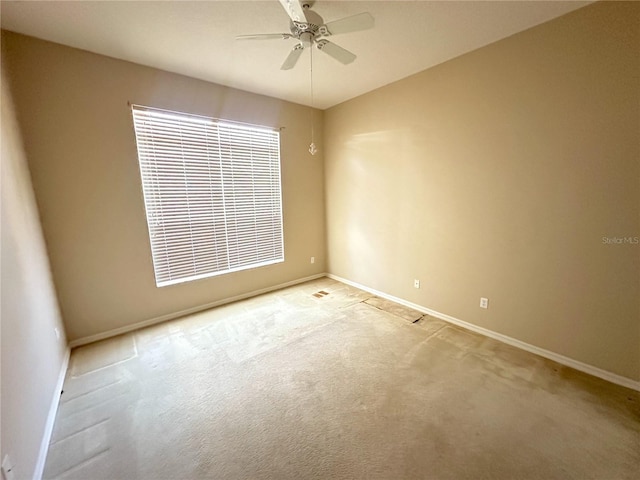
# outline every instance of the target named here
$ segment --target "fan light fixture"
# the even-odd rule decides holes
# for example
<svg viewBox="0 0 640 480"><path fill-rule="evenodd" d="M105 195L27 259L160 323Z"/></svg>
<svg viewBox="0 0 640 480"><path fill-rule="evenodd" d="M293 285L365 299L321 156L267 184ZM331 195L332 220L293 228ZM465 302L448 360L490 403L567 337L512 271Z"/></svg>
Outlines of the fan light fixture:
<svg viewBox="0 0 640 480"><path fill-rule="evenodd" d="M311 47L315 46L319 50L345 65L352 63L356 58L355 54L323 38L338 34L354 32L369 29L374 26L374 20L370 13L365 12L326 23L321 16L311 10L315 0L308 0L303 3L298 0L279 0L290 18L289 33L257 34L236 36L238 40L284 39L296 39L298 42L290 52L281 66L281 70L288 70L295 67L304 49L309 48L311 53L310 67L311 93L311 106L313 110L313 55ZM312 136L309 151L313 156L318 151L313 138L313 111L312 112Z"/></svg>

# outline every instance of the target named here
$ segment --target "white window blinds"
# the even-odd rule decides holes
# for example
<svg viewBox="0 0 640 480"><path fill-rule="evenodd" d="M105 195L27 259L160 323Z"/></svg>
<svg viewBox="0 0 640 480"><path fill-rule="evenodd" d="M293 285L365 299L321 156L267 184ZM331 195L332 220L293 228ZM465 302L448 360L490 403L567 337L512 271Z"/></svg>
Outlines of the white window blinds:
<svg viewBox="0 0 640 480"><path fill-rule="evenodd" d="M203 117L160 110L134 105L132 109L156 282L158 287L235 271L284 261L281 198L279 132L273 129L236 124Z"/></svg>

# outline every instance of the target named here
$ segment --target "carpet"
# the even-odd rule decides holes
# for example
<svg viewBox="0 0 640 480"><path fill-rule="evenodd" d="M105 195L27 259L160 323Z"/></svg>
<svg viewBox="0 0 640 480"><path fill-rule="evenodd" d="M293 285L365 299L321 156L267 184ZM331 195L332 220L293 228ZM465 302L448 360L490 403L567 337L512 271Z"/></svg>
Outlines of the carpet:
<svg viewBox="0 0 640 480"><path fill-rule="evenodd" d="M203 312L73 350L45 468L45 479L626 479L637 478L640 467L640 397L637 393L419 313L330 279L324 278Z"/></svg>

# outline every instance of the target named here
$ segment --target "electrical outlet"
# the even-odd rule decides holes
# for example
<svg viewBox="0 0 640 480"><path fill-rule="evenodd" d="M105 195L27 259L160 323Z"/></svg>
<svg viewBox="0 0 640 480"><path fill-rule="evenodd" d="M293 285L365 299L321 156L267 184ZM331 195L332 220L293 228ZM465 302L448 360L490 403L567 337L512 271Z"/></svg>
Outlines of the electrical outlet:
<svg viewBox="0 0 640 480"><path fill-rule="evenodd" d="M13 466L10 459L8 455L5 455L5 456L2 462L1 467L2 476L3 480L15 480L15 474L14 476Z"/></svg>
<svg viewBox="0 0 640 480"><path fill-rule="evenodd" d="M315 257L311 256L313 257L310 257L310 263L313 264L315 263Z"/></svg>
<svg viewBox="0 0 640 480"><path fill-rule="evenodd" d="M482 297L480 300L480 307L486 309L488 308L488 298L486 298Z"/></svg>
<svg viewBox="0 0 640 480"><path fill-rule="evenodd" d="M420 287L420 280L416 279L414 279L414 288L419 289Z"/></svg>

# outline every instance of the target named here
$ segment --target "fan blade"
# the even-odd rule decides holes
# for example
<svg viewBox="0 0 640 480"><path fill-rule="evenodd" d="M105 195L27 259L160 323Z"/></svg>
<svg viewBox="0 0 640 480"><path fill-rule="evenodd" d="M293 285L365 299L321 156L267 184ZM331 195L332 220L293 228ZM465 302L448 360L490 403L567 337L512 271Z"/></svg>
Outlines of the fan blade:
<svg viewBox="0 0 640 480"><path fill-rule="evenodd" d="M291 19L295 22L299 22L306 23L307 21L303 8L299 0L279 0L285 10Z"/></svg>
<svg viewBox="0 0 640 480"><path fill-rule="evenodd" d="M296 64L303 51L304 47L302 44L297 44L292 50L287 57L281 66L281 70L288 70L293 68Z"/></svg>
<svg viewBox="0 0 640 480"><path fill-rule="evenodd" d="M276 34L262 34L242 35L236 36L236 40L247 40L276 39L285 39L292 38L292 34L282 33L278 33Z"/></svg>
<svg viewBox="0 0 640 480"><path fill-rule="evenodd" d="M326 40L319 40L317 43L317 48L335 59L340 62L346 65L352 62L356 59L356 55L345 49L333 43Z"/></svg>
<svg viewBox="0 0 640 480"><path fill-rule="evenodd" d="M326 24L319 28L321 35L333 35L364 30L373 28L374 24L374 18L370 13L366 12L333 21Z"/></svg>

